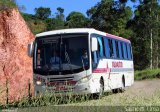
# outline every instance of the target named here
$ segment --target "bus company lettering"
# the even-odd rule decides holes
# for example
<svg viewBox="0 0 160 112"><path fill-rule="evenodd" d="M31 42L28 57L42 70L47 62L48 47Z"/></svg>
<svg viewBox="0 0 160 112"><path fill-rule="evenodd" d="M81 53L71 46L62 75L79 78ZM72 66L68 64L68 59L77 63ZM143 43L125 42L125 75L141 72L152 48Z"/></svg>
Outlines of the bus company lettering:
<svg viewBox="0 0 160 112"><path fill-rule="evenodd" d="M122 68L123 67L123 63L121 62L112 62L112 68Z"/></svg>

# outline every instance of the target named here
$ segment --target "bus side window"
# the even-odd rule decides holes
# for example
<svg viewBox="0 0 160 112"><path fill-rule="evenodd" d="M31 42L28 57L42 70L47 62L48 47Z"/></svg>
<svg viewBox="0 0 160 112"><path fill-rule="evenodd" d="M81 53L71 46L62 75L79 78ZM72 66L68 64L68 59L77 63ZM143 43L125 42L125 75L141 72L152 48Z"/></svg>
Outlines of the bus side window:
<svg viewBox="0 0 160 112"><path fill-rule="evenodd" d="M105 47L105 41L104 43L105 39L104 41L105 37L102 37L102 42L103 52L103 56L106 57L106 55L105 50L106 52Z"/></svg>
<svg viewBox="0 0 160 112"><path fill-rule="evenodd" d="M127 55L126 46L124 42L123 43L123 47L124 55L124 59L127 59Z"/></svg>
<svg viewBox="0 0 160 112"><path fill-rule="evenodd" d="M131 45L127 44L128 57L129 60L131 60L131 52L129 46Z"/></svg>
<svg viewBox="0 0 160 112"><path fill-rule="evenodd" d="M120 57L119 48L118 41L115 41L116 47L116 54L118 60Z"/></svg>
<svg viewBox="0 0 160 112"><path fill-rule="evenodd" d="M114 57L113 50L113 44L111 39L108 39L109 43L110 54L110 58L113 58Z"/></svg>
<svg viewBox="0 0 160 112"><path fill-rule="evenodd" d="M133 57L132 54L131 44L128 44L128 47L130 55L130 59L131 61Z"/></svg>
<svg viewBox="0 0 160 112"><path fill-rule="evenodd" d="M122 59L123 59L122 54L121 44L119 40L118 42L118 46L119 52L119 58Z"/></svg>
<svg viewBox="0 0 160 112"><path fill-rule="evenodd" d="M95 51L97 57L97 61L100 57L100 45L98 41L98 49L99 50ZM97 40L98 40L98 39L97 38Z"/></svg>
<svg viewBox="0 0 160 112"><path fill-rule="evenodd" d="M99 54L98 52L99 56L98 58L102 58L104 56L103 52L104 54L103 46L102 37L98 37L98 48Z"/></svg>
<svg viewBox="0 0 160 112"><path fill-rule="evenodd" d="M124 49L126 53L125 52L126 58L127 60L128 58L128 52L127 47L127 43L124 43Z"/></svg>
<svg viewBox="0 0 160 112"><path fill-rule="evenodd" d="M124 53L123 46L123 42L120 42L121 49L122 59L124 59Z"/></svg>
<svg viewBox="0 0 160 112"><path fill-rule="evenodd" d="M116 47L116 45L115 40L112 40L113 46L113 54L112 58L117 58Z"/></svg>
<svg viewBox="0 0 160 112"><path fill-rule="evenodd" d="M127 43L125 43L126 54L126 58L129 59L128 51L127 47Z"/></svg>
<svg viewBox="0 0 160 112"><path fill-rule="evenodd" d="M97 58L97 54L95 50L93 53L92 51L92 68L95 69L97 65L98 61Z"/></svg>
<svg viewBox="0 0 160 112"><path fill-rule="evenodd" d="M104 39L104 43L105 55L107 58L110 58L110 50L109 45L108 38L105 37Z"/></svg>

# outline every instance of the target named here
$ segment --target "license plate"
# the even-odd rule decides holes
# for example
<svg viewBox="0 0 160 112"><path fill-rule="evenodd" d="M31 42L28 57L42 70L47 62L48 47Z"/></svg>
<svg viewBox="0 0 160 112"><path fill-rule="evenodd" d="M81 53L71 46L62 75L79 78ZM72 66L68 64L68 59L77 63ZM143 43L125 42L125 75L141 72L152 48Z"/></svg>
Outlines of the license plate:
<svg viewBox="0 0 160 112"><path fill-rule="evenodd" d="M64 86L57 86L55 90L58 91L69 90Z"/></svg>

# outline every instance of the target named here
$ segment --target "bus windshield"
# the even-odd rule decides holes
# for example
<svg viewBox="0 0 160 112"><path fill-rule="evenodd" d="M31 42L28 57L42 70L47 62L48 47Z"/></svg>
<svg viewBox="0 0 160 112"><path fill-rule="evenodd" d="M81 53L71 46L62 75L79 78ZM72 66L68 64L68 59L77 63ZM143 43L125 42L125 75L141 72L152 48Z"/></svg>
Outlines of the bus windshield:
<svg viewBox="0 0 160 112"><path fill-rule="evenodd" d="M35 44L34 63L34 72L38 74L47 75L61 75L66 74L77 73L81 71L89 69L89 65L88 38L88 34L62 34L60 35L56 35L41 37L36 38Z"/></svg>

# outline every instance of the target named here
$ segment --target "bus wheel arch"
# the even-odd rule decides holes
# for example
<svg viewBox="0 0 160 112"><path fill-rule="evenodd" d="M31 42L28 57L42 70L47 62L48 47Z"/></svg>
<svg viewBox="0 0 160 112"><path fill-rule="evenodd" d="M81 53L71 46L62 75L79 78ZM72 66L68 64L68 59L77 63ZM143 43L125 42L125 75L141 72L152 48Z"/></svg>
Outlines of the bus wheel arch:
<svg viewBox="0 0 160 112"><path fill-rule="evenodd" d="M120 88L120 92L124 92L125 90L125 77L123 73L122 80L122 87Z"/></svg>
<svg viewBox="0 0 160 112"><path fill-rule="evenodd" d="M99 94L99 98L101 98L103 96L104 92L104 77L103 79L102 75L99 81L100 85Z"/></svg>
<svg viewBox="0 0 160 112"><path fill-rule="evenodd" d="M125 88L125 76L123 74L122 79L122 83Z"/></svg>

